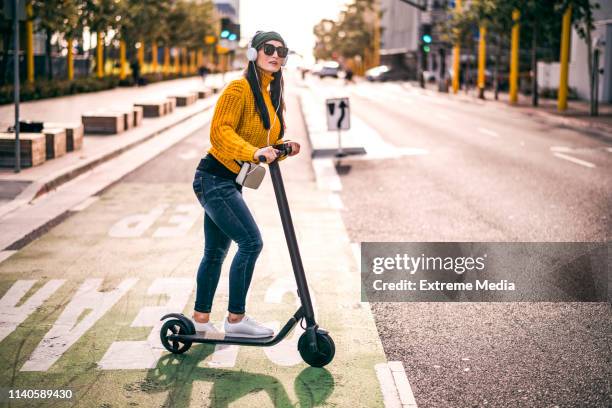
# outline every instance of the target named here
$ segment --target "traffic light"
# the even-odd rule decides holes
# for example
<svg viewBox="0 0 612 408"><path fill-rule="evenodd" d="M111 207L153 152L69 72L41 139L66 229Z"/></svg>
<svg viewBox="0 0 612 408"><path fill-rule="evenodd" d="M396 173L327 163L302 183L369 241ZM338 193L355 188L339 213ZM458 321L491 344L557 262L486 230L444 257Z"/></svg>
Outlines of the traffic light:
<svg viewBox="0 0 612 408"><path fill-rule="evenodd" d="M221 26L220 39L226 39L230 41L236 41L240 40L240 25L234 23L228 18L221 18Z"/></svg>
<svg viewBox="0 0 612 408"><path fill-rule="evenodd" d="M432 25L430 24L422 24L421 27L421 33L420 38L421 48L425 53L429 53L431 50L430 44L431 45L433 40L432 35Z"/></svg>

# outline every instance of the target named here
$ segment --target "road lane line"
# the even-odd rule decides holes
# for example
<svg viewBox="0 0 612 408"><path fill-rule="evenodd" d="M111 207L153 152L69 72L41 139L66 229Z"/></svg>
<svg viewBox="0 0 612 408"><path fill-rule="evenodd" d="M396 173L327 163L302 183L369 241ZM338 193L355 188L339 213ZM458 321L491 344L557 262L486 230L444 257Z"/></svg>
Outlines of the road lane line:
<svg viewBox="0 0 612 408"><path fill-rule="evenodd" d="M381 386L385 408L395 407L406 408L417 408L417 404L415 399L409 382L407 378L402 361L389 361L391 362L378 364L374 367Z"/></svg>
<svg viewBox="0 0 612 408"><path fill-rule="evenodd" d="M388 363L389 369L390 369L402 404L403 408L418 408L409 382L402 362L400 361L392 361Z"/></svg>
<svg viewBox="0 0 612 408"><path fill-rule="evenodd" d="M612 153L612 147L610 147L606 148L607 151L611 153Z"/></svg>
<svg viewBox="0 0 612 408"><path fill-rule="evenodd" d="M568 153L572 151L572 149L566 146L551 146L550 149L551 151L556 152L563 152Z"/></svg>
<svg viewBox="0 0 612 408"><path fill-rule="evenodd" d="M477 130L482 133L489 136L497 137L501 136L496 132L485 128L480 128L480 126Z"/></svg>
<svg viewBox="0 0 612 408"><path fill-rule="evenodd" d="M562 153L555 152L554 155L555 156L562 159L590 168L596 168L595 164L570 156L566 155Z"/></svg>
<svg viewBox="0 0 612 408"><path fill-rule="evenodd" d="M380 385L383 396L384 408L402 408L402 404L399 397L395 384L392 373L388 366L388 363L381 363L375 365L375 369Z"/></svg>
<svg viewBox="0 0 612 408"><path fill-rule="evenodd" d="M451 119L447 116L442 114L437 113L435 116L439 119L446 121L448 121Z"/></svg>

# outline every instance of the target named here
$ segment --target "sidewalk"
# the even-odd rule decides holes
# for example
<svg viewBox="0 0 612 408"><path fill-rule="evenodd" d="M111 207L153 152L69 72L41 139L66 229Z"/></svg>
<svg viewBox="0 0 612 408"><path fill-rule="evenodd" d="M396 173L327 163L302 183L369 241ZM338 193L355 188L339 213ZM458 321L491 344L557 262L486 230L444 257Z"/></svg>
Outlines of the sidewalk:
<svg viewBox="0 0 612 408"><path fill-rule="evenodd" d="M490 90L486 90L484 100L478 98L478 92L475 88L471 89L467 92L463 89L454 95L451 93L442 93L437 90L437 84L427 84L424 92L434 92L439 95L446 95L450 98L457 98L467 102L484 104L485 103L494 103L499 106L503 106L509 109L516 109L530 116L537 116L571 127L602 132L612 138L612 104L599 102L599 116L593 117L589 115L589 102L581 100L569 101L567 110L561 113L557 109L557 100L539 97L539 107L531 106L532 100L530 95L519 94L517 105L510 105L509 100L509 94L505 92L500 92L498 101L494 99L494 93ZM418 82L409 82L404 85L413 88L420 88Z"/></svg>
<svg viewBox="0 0 612 408"><path fill-rule="evenodd" d="M184 108L178 108L171 114L157 118L145 118L140 126L116 135L109 136L85 135L82 150L70 152L59 158L48 161L38 166L22 169L21 173L14 173L13 168L0 168L0 217L31 201L35 198L54 189L77 176L175 126L213 106L216 98L211 97ZM22 120L65 122L80 122L82 112L111 107L128 107L137 102L161 98L199 89L205 86L221 88L223 85L221 75L210 75L205 83L198 77L156 83L145 87L121 88L105 91L27 102L20 105L21 116ZM13 125L14 105L2 105L0 109L0 129ZM227 74L225 80L231 80L233 74Z"/></svg>

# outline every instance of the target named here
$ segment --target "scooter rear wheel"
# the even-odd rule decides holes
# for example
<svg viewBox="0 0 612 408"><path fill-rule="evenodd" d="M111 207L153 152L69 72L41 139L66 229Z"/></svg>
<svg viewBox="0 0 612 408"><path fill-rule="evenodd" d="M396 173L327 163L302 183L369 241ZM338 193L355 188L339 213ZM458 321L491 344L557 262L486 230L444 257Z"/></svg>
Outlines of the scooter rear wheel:
<svg viewBox="0 0 612 408"><path fill-rule="evenodd" d="M306 333L303 333L298 342L298 350L303 360L312 367L322 367L328 364L333 360L335 353L335 345L332 339L328 334L318 333L316 335L318 352L314 353L309 350L308 341Z"/></svg>
<svg viewBox="0 0 612 408"><path fill-rule="evenodd" d="M189 350L193 342L184 342L177 340L169 340L168 336L172 334L176 334L185 335L190 333L188 329L183 322L177 319L170 319L163 324L160 331L160 338L163 345L167 350L175 354L181 354Z"/></svg>

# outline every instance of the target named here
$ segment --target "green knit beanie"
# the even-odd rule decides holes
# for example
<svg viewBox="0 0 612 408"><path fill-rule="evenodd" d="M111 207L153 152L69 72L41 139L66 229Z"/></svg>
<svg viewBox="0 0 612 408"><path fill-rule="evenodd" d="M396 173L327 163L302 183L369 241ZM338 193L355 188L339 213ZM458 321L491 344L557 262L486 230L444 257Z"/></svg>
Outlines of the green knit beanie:
<svg viewBox="0 0 612 408"><path fill-rule="evenodd" d="M263 44L269 41L274 40L281 42L286 48L286 44L284 40L281 35L276 32L272 31L265 32L258 32L253 38L251 42L252 46L257 49Z"/></svg>

